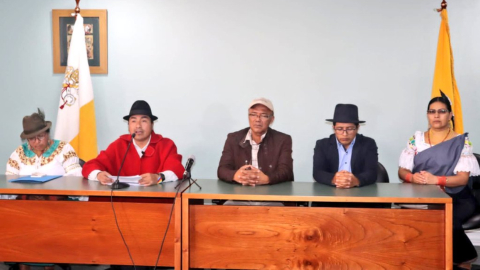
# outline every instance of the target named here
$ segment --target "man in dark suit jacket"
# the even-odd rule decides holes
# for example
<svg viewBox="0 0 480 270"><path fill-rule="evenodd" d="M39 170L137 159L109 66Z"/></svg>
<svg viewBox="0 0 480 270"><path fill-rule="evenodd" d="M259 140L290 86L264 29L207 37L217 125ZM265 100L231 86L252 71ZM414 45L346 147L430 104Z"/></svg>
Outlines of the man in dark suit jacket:
<svg viewBox="0 0 480 270"><path fill-rule="evenodd" d="M293 181L292 140L290 136L270 128L269 126L273 123L274 117L274 112L273 105L268 99L260 98L252 101L249 107L248 113L250 127L228 134L219 164L217 173L219 179L228 182L236 182L241 184L254 186L259 185L274 184L286 181Z"/></svg>
<svg viewBox="0 0 480 270"><path fill-rule="evenodd" d="M316 181L323 184L336 186L338 188L350 188L358 186L363 186L375 183L377 175L378 157L377 147L375 141L371 138L358 134L359 124L366 122L358 120L358 109L356 105L350 104L337 104L335 110L333 119L326 119L333 123L334 134L329 137L317 141L314 151L313 176Z"/></svg>

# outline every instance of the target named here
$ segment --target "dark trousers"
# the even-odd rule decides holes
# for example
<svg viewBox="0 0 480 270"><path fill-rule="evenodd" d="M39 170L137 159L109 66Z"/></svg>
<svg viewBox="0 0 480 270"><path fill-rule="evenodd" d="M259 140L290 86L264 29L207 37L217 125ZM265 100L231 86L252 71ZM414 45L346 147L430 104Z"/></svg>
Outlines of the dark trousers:
<svg viewBox="0 0 480 270"><path fill-rule="evenodd" d="M477 253L473 245L470 240L467 236L462 227L463 222L467 220L475 211L477 207L477 202L471 190L467 185L463 190L457 193L453 194L446 193L452 198L453 210L453 259L454 263L460 263L468 261L473 259L477 257Z"/></svg>

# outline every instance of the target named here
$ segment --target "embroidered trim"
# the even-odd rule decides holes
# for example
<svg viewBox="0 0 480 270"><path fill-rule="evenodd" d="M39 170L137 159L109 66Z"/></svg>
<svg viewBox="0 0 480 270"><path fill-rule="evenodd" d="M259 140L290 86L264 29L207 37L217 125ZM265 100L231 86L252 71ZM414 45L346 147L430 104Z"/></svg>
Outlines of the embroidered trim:
<svg viewBox="0 0 480 270"><path fill-rule="evenodd" d="M414 135L410 137L408 143L408 148L414 151L414 155L418 154L416 144L415 135Z"/></svg>
<svg viewBox="0 0 480 270"><path fill-rule="evenodd" d="M55 151L58 147L63 148L64 142L57 140L53 140L53 142L51 146L47 149L48 150L41 155L44 157L50 157ZM27 142L23 144L22 143L21 149L22 147L23 153L27 158L31 158L35 159L36 154L30 149L28 144ZM17 151L19 154L21 153Z"/></svg>
<svg viewBox="0 0 480 270"><path fill-rule="evenodd" d="M81 166L77 163L73 163L75 164L72 164L66 167L65 170L67 173L72 170L79 168L81 168Z"/></svg>
<svg viewBox="0 0 480 270"><path fill-rule="evenodd" d="M35 157L35 153L31 150L30 149L28 144L27 142L23 144L22 143L21 149L22 147L22 151L21 153L28 158L33 158ZM20 152L18 151L16 152L20 154Z"/></svg>
<svg viewBox="0 0 480 270"><path fill-rule="evenodd" d="M465 137L464 149L463 147L462 152L462 156L468 157L472 156L471 157L475 159L475 157L473 155L473 148L472 144L469 140L468 137Z"/></svg>
<svg viewBox="0 0 480 270"><path fill-rule="evenodd" d="M75 151L70 151L64 154L64 161L65 161L70 158L75 157L77 157L77 155Z"/></svg>
<svg viewBox="0 0 480 270"><path fill-rule="evenodd" d="M18 147L16 151L18 155L21 162L22 163L27 165L31 165L35 164L35 153L28 149L28 147L27 143L26 143L19 147ZM33 154L33 156L29 156L32 154Z"/></svg>
<svg viewBox="0 0 480 270"><path fill-rule="evenodd" d="M13 168L17 170L20 170L20 166L19 166L18 162L10 158L9 157L8 164L9 165Z"/></svg>
<svg viewBox="0 0 480 270"><path fill-rule="evenodd" d="M415 147L416 146L415 141L415 137L413 136L409 138L409 145Z"/></svg>
<svg viewBox="0 0 480 270"><path fill-rule="evenodd" d="M47 152L45 152L42 156L41 166L43 166L53 161L55 157L61 153L63 148L64 147L66 143L62 141L55 140L55 141ZM56 149L52 150L52 147L58 145L58 147ZM45 155L48 154L48 156Z"/></svg>
<svg viewBox="0 0 480 270"><path fill-rule="evenodd" d="M61 150L65 144L65 143L58 140L53 140L53 142L52 144L46 152L44 152L42 156L45 158L45 157L49 157L56 151L54 150L58 150L58 148L60 148L60 152ZM61 143L61 147L58 146L60 146Z"/></svg>
<svg viewBox="0 0 480 270"><path fill-rule="evenodd" d="M468 137L465 137L465 145L470 146L471 148L472 145L471 140L470 142Z"/></svg>

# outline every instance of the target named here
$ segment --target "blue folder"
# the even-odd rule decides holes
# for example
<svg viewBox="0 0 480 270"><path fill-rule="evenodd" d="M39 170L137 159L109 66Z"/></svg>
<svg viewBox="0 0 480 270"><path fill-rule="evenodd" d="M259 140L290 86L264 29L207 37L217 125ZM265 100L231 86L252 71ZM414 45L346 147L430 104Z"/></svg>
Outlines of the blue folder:
<svg viewBox="0 0 480 270"><path fill-rule="evenodd" d="M63 175L47 175L49 176L37 177L26 176L15 179L9 180L9 182L22 183L42 183L58 178L62 176Z"/></svg>

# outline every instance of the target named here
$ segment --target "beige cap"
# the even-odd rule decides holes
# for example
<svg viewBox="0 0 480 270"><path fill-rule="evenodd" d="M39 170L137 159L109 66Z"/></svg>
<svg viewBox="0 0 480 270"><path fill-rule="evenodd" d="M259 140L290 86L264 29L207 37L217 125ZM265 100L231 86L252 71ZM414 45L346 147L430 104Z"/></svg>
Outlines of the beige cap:
<svg viewBox="0 0 480 270"><path fill-rule="evenodd" d="M274 108L272 102L268 99L261 97L263 98L259 98L255 99L250 103L249 108L252 108L253 106L258 104L266 106L269 109L273 112L274 112Z"/></svg>

